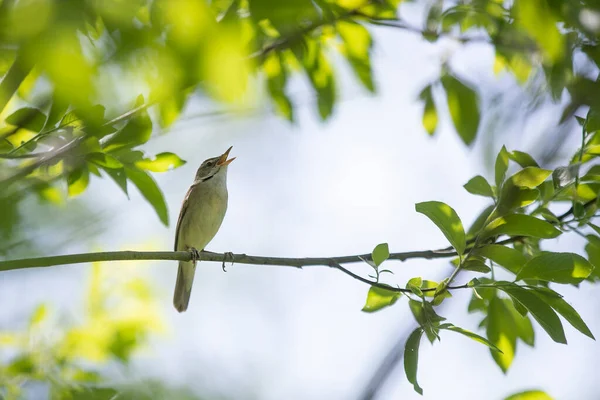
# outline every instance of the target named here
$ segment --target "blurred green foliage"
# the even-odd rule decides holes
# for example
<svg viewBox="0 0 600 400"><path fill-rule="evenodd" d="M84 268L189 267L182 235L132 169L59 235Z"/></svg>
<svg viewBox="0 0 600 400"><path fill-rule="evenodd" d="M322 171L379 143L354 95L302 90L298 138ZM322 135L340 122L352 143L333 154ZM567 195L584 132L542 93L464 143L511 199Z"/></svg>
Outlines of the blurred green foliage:
<svg viewBox="0 0 600 400"><path fill-rule="evenodd" d="M49 305L41 304L33 311L28 324L18 331L0 331L0 398L10 399L47 397L54 399L66 399L89 398L91 392L99 399L109 399L116 393L115 389L106 387L106 370L111 366L129 364L134 353L142 352L152 335L164 333L166 329L151 287L144 279L124 274L111 274L96 262L92 268L91 278L87 288L82 320L72 321L60 312L54 312ZM32 391L41 390L46 394L33 395Z"/></svg>

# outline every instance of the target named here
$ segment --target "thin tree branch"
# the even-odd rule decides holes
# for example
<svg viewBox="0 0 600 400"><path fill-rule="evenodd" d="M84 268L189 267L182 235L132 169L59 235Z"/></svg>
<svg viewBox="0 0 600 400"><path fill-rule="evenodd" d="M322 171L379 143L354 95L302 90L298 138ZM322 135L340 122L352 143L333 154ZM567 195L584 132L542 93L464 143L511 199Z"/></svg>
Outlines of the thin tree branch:
<svg viewBox="0 0 600 400"><path fill-rule="evenodd" d="M192 261L192 253L185 251L168 251L150 252L128 251L86 253L0 261L0 271L29 268L46 267L61 265L103 261L154 260ZM199 261L228 262L233 259L234 263L271 266L285 266L299 268L311 266L327 266L340 269L337 265L362 262L371 259L371 254L356 255L335 257L318 257L296 258L273 257L257 256L242 254L216 253L205 251L201 251ZM429 259L450 257L456 254L452 252L424 251L412 251L414 252L392 253L388 259L403 261L414 258L422 258Z"/></svg>

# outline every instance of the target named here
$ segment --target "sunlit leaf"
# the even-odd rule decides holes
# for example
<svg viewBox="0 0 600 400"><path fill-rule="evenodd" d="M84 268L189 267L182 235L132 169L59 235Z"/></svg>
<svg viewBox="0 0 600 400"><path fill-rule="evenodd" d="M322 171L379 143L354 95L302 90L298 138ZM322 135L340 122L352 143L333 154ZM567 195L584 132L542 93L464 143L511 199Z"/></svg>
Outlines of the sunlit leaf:
<svg viewBox="0 0 600 400"><path fill-rule="evenodd" d="M33 132L37 132L41 131L45 124L47 119L46 115L36 108L25 107L15 111L5 119L6 123L26 129Z"/></svg>
<svg viewBox="0 0 600 400"><path fill-rule="evenodd" d="M459 135L465 144L471 144L475 138L479 127L480 116L478 96L473 89L455 77L449 74L442 76L441 81L446 92L448 105L451 117L455 127Z"/></svg>
<svg viewBox="0 0 600 400"><path fill-rule="evenodd" d="M526 167L513 175L509 178L510 182L516 186L528 188L533 189L540 185L553 171L541 169L536 167Z"/></svg>
<svg viewBox="0 0 600 400"><path fill-rule="evenodd" d="M516 333L513 327L513 322L511 313L506 307L503 301L497 297L493 297L490 302L488 310L486 329L486 336L491 343L501 351L501 352L489 350L494 360L505 374L513 362L516 349Z"/></svg>
<svg viewBox="0 0 600 400"><path fill-rule="evenodd" d="M185 164L186 162L178 157L175 153L165 152L164 153L160 153L155 156L154 159L144 159L136 162L135 164L138 168L154 172L165 172L179 167Z"/></svg>
<svg viewBox="0 0 600 400"><path fill-rule="evenodd" d="M423 126L430 136L434 135L436 131L438 123L438 115L435 103L433 98L431 85L427 85L422 91L420 97L424 102L424 108L423 112L422 121Z"/></svg>
<svg viewBox="0 0 600 400"><path fill-rule="evenodd" d="M167 206L162 192L152 177L147 172L137 169L127 167L125 169L128 179L131 180L141 193L152 206L155 210L159 218L164 225L168 226L169 223Z"/></svg>
<svg viewBox="0 0 600 400"><path fill-rule="evenodd" d="M416 392L422 395L423 391L417 381L418 356L419 348L423 330L417 327L408 338L405 346L404 357L404 366L406 375L409 382L413 384L413 387Z"/></svg>
<svg viewBox="0 0 600 400"><path fill-rule="evenodd" d="M470 331L464 329L450 324L445 324L440 326L440 329L448 330L459 333L472 339L487 346L491 349L498 352L502 353L502 351L491 342L483 337Z"/></svg>
<svg viewBox="0 0 600 400"><path fill-rule="evenodd" d="M76 196L84 192L87 187L89 183L89 172L86 166L82 166L69 173L67 178L68 188L68 196Z"/></svg>
<svg viewBox="0 0 600 400"><path fill-rule="evenodd" d="M504 145L497 156L495 164L495 181L497 188L501 187L504 181L508 167L509 157L509 153Z"/></svg>
<svg viewBox="0 0 600 400"><path fill-rule="evenodd" d="M372 45L372 39L368 30L360 24L347 21L339 21L336 25L337 31L343 41L343 45L342 52L346 57L356 75L364 86L371 92L375 92L375 86L373 81L370 57L370 52Z"/></svg>
<svg viewBox="0 0 600 400"><path fill-rule="evenodd" d="M513 6L516 14L516 20L538 44L542 50L546 58L551 62L557 62L563 57L564 47L564 38L557 26L557 20L547 0L516 0Z"/></svg>
<svg viewBox="0 0 600 400"><path fill-rule="evenodd" d="M393 305L397 301L400 296L400 292L393 291L373 286L369 290L365 304L362 311L367 312L374 312L386 307Z"/></svg>
<svg viewBox="0 0 600 400"><path fill-rule="evenodd" d="M527 262L527 258L520 252L512 248L503 245L493 244L488 244L476 250L474 254L476 254L487 258L504 267L516 275Z"/></svg>
<svg viewBox="0 0 600 400"><path fill-rule="evenodd" d="M498 287L524 306L554 341L558 343L566 344L566 340L562 324L555 312L546 302L542 300L531 291L522 288L515 285L504 285Z"/></svg>
<svg viewBox="0 0 600 400"><path fill-rule="evenodd" d="M508 396L503 400L553 400L553 398L546 393L542 391L538 390L529 390L521 392Z"/></svg>
<svg viewBox="0 0 600 400"><path fill-rule="evenodd" d="M493 197L493 191L491 187L485 178L479 175L477 175L466 183L463 187L471 194L483 196L488 197Z"/></svg>
<svg viewBox="0 0 600 400"><path fill-rule="evenodd" d="M390 254L389 252L389 248L388 243L381 243L376 246L372 252L372 259L376 266L378 266L384 261L388 259Z"/></svg>
<svg viewBox="0 0 600 400"><path fill-rule="evenodd" d="M554 238L560 235L561 231L557 229L551 224L546 221L528 215L520 214L511 214L493 220L485 229L482 237L487 237L499 235L518 236L529 236L547 239Z"/></svg>
<svg viewBox="0 0 600 400"><path fill-rule="evenodd" d="M537 295L544 301L548 303L551 307L570 323L572 326L583 334L595 340L595 338L590 330L581 317L573 307L563 299L561 295L547 288L538 288L533 292Z"/></svg>
<svg viewBox="0 0 600 400"><path fill-rule="evenodd" d="M435 201L429 201L416 204L416 211L425 215L435 223L459 254L464 252L466 245L466 241L464 229L461 221L456 212L451 207L444 203Z"/></svg>
<svg viewBox="0 0 600 400"><path fill-rule="evenodd" d="M528 261L517 275L516 280L529 279L536 279L558 283L579 283L590 275L594 267L589 261L577 254L573 253L566 253L544 252Z"/></svg>

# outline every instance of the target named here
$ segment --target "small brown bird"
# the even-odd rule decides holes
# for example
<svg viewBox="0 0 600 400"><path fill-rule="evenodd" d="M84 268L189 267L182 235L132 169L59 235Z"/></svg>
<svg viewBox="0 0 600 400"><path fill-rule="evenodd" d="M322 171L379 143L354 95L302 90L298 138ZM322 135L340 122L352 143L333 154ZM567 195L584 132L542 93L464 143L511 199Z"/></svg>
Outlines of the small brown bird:
<svg viewBox="0 0 600 400"><path fill-rule="evenodd" d="M175 241L175 251L193 251L204 250L205 246L213 239L220 227L227 209L228 195L226 183L227 173L227 167L235 158L227 159L232 146L227 151L220 156L205 160L198 169L193 183L185 196L178 220ZM176 309L180 312L185 311L188 307L196 266L196 260L190 261L180 261L178 271L173 301Z"/></svg>

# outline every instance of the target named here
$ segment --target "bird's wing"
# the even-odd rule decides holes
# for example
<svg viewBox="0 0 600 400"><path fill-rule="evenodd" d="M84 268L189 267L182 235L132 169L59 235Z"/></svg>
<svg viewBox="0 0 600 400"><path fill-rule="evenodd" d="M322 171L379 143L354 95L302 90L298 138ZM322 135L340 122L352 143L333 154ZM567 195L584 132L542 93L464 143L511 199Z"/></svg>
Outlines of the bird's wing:
<svg viewBox="0 0 600 400"><path fill-rule="evenodd" d="M178 252L178 243L180 228L184 215L185 215L188 208L190 194L195 186L195 184L192 184L185 196L183 202L180 213L178 219L175 236L174 250Z"/></svg>

